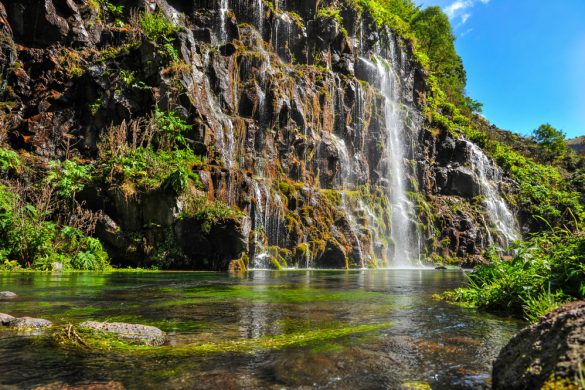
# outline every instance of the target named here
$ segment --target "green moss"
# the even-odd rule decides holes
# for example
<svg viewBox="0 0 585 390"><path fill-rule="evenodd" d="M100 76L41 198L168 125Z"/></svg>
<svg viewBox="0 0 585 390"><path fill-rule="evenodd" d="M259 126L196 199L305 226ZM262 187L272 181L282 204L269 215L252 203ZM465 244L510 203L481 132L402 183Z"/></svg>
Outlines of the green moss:
<svg viewBox="0 0 585 390"><path fill-rule="evenodd" d="M214 343L193 344L173 346L152 347L146 346L136 346L109 333L89 331L81 329L73 329L79 337L67 337L67 330L60 330L54 333L52 339L58 345L65 348L85 349L89 351L117 353L124 354L159 356L171 355L173 356L224 353L252 353L263 350L275 350L300 346L304 346L358 334L376 331L390 327L392 323L383 323L379 324L372 324L312 330L251 339L243 339Z"/></svg>

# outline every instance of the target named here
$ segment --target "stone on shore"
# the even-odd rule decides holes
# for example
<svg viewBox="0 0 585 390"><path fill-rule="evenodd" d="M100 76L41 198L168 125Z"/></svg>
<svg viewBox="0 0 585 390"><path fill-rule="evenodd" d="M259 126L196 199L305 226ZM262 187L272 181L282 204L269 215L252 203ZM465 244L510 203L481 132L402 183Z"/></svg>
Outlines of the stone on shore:
<svg viewBox="0 0 585 390"><path fill-rule="evenodd" d="M580 301L567 304L541 318L539 322L523 329L502 349L493 367L493 390L501 390L554 388L563 389L578 388L579 378L584 367L585 357L585 301Z"/></svg>

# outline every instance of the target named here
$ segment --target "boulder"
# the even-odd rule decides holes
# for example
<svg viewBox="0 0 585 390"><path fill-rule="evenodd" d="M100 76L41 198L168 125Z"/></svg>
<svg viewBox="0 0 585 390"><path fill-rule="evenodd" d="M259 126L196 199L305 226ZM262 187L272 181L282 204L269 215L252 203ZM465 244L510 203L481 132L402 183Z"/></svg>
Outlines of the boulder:
<svg viewBox="0 0 585 390"><path fill-rule="evenodd" d="M585 300L565 305L541 318L539 322L524 329L511 339L509 343L502 349L493 367L493 390L504 389L510 390L519 389L562 388L578 388L578 379L585 360Z"/></svg>
<svg viewBox="0 0 585 390"><path fill-rule="evenodd" d="M163 344L166 340L166 333L156 327L137 324L99 322L91 321L87 321L80 324L79 328L105 332L110 333L136 344L143 345L158 346Z"/></svg>
<svg viewBox="0 0 585 390"><path fill-rule="evenodd" d="M15 317L12 316L4 313L0 313L0 325L3 326L9 326L11 322L15 320Z"/></svg>
<svg viewBox="0 0 585 390"><path fill-rule="evenodd" d="M480 195L480 186L474 173L470 169L460 166L459 167L453 168L448 172L449 180L448 186L446 191L448 195L458 195L467 198L471 198Z"/></svg>
<svg viewBox="0 0 585 390"><path fill-rule="evenodd" d="M17 296L17 294L13 292L9 291L0 291L0 299L5 298L16 298Z"/></svg>
<svg viewBox="0 0 585 390"><path fill-rule="evenodd" d="M39 329L48 327L52 326L52 322L48 320L36 318L26 317L20 317L22 318L17 318L11 321L8 325L14 328L25 329Z"/></svg>

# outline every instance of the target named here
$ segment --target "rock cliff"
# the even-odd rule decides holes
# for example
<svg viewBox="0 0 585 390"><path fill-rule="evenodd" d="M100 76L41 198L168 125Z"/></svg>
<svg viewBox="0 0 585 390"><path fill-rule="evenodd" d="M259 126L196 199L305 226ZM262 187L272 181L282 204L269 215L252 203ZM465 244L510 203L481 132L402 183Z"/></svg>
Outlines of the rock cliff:
<svg viewBox="0 0 585 390"><path fill-rule="evenodd" d="M508 210L500 193L515 186L471 143L431 124L423 112L429 94L426 69L414 57L412 45L389 27L379 27L368 10L351 1L179 0L140 1L3 0L0 4L0 120L9 144L28 156L39 170L50 161L70 159L95 166L97 172L76 196L85 207L101 214L95 233L106 246L115 264L204 269L227 269L230 261L237 260L236 267L350 267L383 266L458 258L460 262L477 263L490 244L505 245L513 234L500 225ZM166 149L175 154L187 149L201 158L189 165L188 172L161 170L161 182L147 181L157 160L145 158L144 169L137 169L135 151L145 144L163 150L166 141L179 145ZM165 137L151 142L153 125L166 129ZM113 157L134 156L131 169Z"/></svg>

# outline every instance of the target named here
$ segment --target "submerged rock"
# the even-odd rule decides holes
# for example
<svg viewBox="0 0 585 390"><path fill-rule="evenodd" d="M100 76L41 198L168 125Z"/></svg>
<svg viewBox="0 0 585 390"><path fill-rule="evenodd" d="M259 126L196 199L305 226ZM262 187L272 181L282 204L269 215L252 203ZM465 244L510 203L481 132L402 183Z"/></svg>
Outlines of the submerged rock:
<svg viewBox="0 0 585 390"><path fill-rule="evenodd" d="M17 318L11 321L8 325L14 328L25 329L39 329L48 327L52 326L52 322L48 320L36 318L26 317L20 317L22 318Z"/></svg>
<svg viewBox="0 0 585 390"><path fill-rule="evenodd" d="M16 298L17 296L17 294L13 292L9 291L0 291L0 299L3 298Z"/></svg>
<svg viewBox="0 0 585 390"><path fill-rule="evenodd" d="M125 340L131 341L138 344L156 346L162 345L166 340L166 333L156 327L137 324L117 323L98 322L92 321L87 321L80 324L78 328L105 332L113 334Z"/></svg>
<svg viewBox="0 0 585 390"><path fill-rule="evenodd" d="M5 326L11 325L9 324L16 319L12 316L4 313L0 313L0 325Z"/></svg>
<svg viewBox="0 0 585 390"><path fill-rule="evenodd" d="M585 361L585 300L565 305L543 317L539 322L524 329L519 333L503 348L494 364L493 373L493 389L500 389L572 388L577 388L579 373Z"/></svg>

